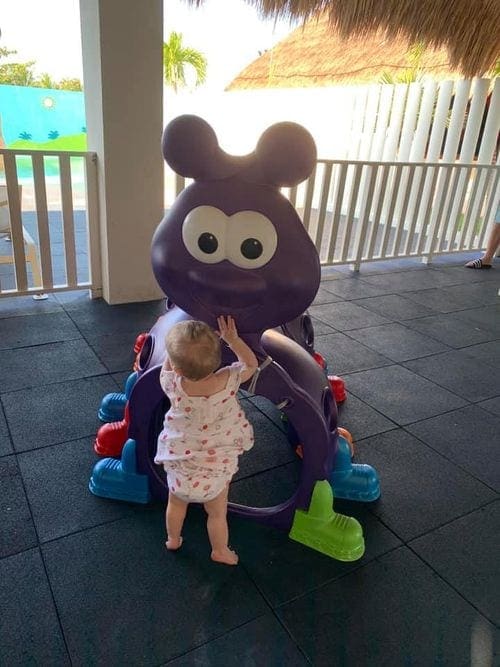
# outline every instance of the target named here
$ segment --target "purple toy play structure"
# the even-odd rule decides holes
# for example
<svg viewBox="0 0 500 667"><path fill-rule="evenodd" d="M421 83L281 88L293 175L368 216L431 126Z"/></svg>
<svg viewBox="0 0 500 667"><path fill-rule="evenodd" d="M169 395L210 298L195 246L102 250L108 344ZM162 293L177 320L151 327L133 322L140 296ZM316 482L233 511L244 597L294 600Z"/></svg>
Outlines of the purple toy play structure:
<svg viewBox="0 0 500 667"><path fill-rule="evenodd" d="M140 352L137 372L128 386L128 438L120 459L108 458L96 463L89 486L96 495L146 502L152 498L165 500L168 492L163 469L153 463L157 438L169 403L159 384L159 371L165 355L164 340L167 330L181 319L200 319L215 327L217 315L234 315L240 334L256 353L261 368L251 390L273 402L284 414L302 446L303 459L298 487L292 497L277 507L256 508L230 504L231 511L289 531L292 538L340 560L356 560L365 550L361 527L355 519L337 514L333 509L333 496L363 501L375 500L381 494L376 472L369 465L353 464L348 443L337 434L337 409L326 375L313 358L313 332L306 310L313 301L320 282L319 256L292 204L280 193L279 187L296 185L310 175L317 161L314 140L304 128L293 123L278 123L263 133L253 154L235 157L222 152L212 128L197 116L180 116L167 125L163 139L163 155L175 172L195 180L180 194L156 230L152 244L152 264L157 281L167 296L166 312L150 330ZM234 361L228 348L223 363Z"/></svg>

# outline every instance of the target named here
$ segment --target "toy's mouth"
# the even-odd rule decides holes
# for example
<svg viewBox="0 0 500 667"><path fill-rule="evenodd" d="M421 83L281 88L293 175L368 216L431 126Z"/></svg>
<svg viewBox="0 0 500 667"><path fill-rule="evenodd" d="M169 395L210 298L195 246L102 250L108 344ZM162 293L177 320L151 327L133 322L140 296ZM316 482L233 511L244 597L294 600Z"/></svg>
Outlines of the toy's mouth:
<svg viewBox="0 0 500 667"><path fill-rule="evenodd" d="M267 284L263 277L248 271L235 271L233 266L229 279L227 270L215 268L211 271L204 270L203 275L194 270L189 272L187 282L190 287L190 298L201 306L206 312L212 314L215 318L219 315L245 315L245 320L264 304Z"/></svg>
<svg viewBox="0 0 500 667"><path fill-rule="evenodd" d="M217 304L207 303L193 295L192 297L193 301L197 302L202 308L210 313L215 317L220 315L224 316L233 315L245 315L245 319L246 319L253 314L263 305L257 302L252 305L242 307L232 306L225 304Z"/></svg>

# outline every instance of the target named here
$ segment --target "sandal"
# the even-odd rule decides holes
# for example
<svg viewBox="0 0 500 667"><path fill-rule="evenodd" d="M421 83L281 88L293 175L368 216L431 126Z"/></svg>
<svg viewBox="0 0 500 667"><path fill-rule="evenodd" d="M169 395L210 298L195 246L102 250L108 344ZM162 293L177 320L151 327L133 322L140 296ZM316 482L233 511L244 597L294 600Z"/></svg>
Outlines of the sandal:
<svg viewBox="0 0 500 667"><path fill-rule="evenodd" d="M476 269L491 269L493 265L489 264L484 264L482 260L483 259L477 259L469 262L465 264L466 269L467 268Z"/></svg>

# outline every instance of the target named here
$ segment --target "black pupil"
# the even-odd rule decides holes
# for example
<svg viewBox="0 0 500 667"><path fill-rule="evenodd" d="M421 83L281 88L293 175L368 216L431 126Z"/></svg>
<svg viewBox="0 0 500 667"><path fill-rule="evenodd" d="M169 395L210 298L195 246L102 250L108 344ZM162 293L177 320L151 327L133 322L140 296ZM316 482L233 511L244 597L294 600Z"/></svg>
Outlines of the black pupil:
<svg viewBox="0 0 500 667"><path fill-rule="evenodd" d="M201 250L205 253L209 254L213 254L217 250L218 246L218 242L216 237L212 234L207 232L203 232L200 236L198 240L198 245Z"/></svg>
<svg viewBox="0 0 500 667"><path fill-rule="evenodd" d="M241 245L241 252L244 257L248 259L256 259L262 255L263 249L262 245L260 241L254 238L247 238Z"/></svg>

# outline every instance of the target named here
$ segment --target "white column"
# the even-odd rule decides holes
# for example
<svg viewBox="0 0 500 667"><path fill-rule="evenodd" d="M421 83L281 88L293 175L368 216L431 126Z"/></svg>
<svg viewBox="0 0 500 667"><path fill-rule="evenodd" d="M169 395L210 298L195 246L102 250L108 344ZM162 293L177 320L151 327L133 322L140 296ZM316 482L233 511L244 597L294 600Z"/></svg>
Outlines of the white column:
<svg viewBox="0 0 500 667"><path fill-rule="evenodd" d="M80 0L84 87L87 125L88 149L97 153L98 164L103 296L111 304L150 300L162 296L151 269L150 248L153 232L163 215L163 161L161 153L163 77L162 64L163 20L163 0L140 2L136 0Z"/></svg>

